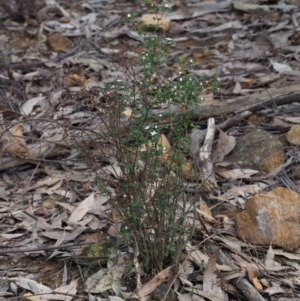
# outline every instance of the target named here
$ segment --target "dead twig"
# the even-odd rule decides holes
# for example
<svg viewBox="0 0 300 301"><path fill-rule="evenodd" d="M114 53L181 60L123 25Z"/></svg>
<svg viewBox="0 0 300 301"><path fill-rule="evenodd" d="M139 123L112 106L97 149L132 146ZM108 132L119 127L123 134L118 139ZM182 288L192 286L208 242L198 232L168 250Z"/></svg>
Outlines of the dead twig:
<svg viewBox="0 0 300 301"><path fill-rule="evenodd" d="M13 248L0 249L0 254L20 253L28 252L30 253L40 251L48 251L60 249L66 249L89 244L93 244L93 242L84 242L82 243L74 243L66 244L58 246L54 246L35 248L25 248L21 249Z"/></svg>

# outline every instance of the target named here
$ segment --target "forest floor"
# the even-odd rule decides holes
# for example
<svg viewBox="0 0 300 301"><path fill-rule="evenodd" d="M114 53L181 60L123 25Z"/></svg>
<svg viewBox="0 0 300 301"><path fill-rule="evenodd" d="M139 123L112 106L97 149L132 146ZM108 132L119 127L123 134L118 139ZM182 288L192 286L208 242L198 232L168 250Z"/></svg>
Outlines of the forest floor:
<svg viewBox="0 0 300 301"><path fill-rule="evenodd" d="M83 160L80 152L72 142L81 129L99 125L94 111L88 109L87 102L82 92L118 80L128 83L128 69L137 67L144 37L135 31L134 26L149 10L150 5L138 0L70 0L0 1L0 107L1 113L0 214L0 300L7 300L148 300L164 300L153 293L166 288L171 292L166 300L300 300L300 171L299 167L300 159L300 0L235 2L231 1L187 1L156 2L161 6L170 8L163 14L165 30L158 33L165 38L172 39L167 60L158 68L162 77L178 82L179 57L183 56L193 62L189 71L195 79L205 77L208 82L217 74L219 91L204 89L199 96L199 111L192 118L197 130L190 128L187 134L200 147L206 140L208 120L213 121L215 128L210 158L212 159L214 191L206 191L199 202L195 234L182 253L188 256L176 263L176 270L166 267L157 275L143 276L143 289L137 290L135 275L126 271L126 264L134 255L132 248L118 243L120 237L118 232L121 222L113 213L110 200L102 195L91 173L91 167ZM110 152L110 145L99 144L87 148L97 163L93 168L108 176L113 184L122 178L120 167L112 157L103 164L99 152ZM94 245L105 249L91 256L88 248ZM138 15L127 23L123 20L134 13ZM187 184L192 186L194 179L186 177Z"/></svg>

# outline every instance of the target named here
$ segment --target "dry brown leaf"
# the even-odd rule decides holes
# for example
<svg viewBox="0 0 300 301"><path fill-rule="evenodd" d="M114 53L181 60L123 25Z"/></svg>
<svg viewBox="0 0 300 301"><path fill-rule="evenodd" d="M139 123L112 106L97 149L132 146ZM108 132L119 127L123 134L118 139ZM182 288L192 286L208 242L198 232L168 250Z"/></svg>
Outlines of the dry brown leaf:
<svg viewBox="0 0 300 301"><path fill-rule="evenodd" d="M293 260L297 262L300 260L300 256L299 253L296 253L286 252L280 249L276 249L273 251L275 255L282 256L291 260ZM279 264L278 262L277 265Z"/></svg>
<svg viewBox="0 0 300 301"><path fill-rule="evenodd" d="M257 279L259 278L253 278L251 281L254 286L258 291L262 291L263 289L263 288L259 280Z"/></svg>
<svg viewBox="0 0 300 301"><path fill-rule="evenodd" d="M125 109L123 113L127 118L131 117L132 113L132 110L130 108L126 108L128 109Z"/></svg>
<svg viewBox="0 0 300 301"><path fill-rule="evenodd" d="M224 132L220 129L219 128L220 135L217 144L216 149L213 155L214 161L214 162L218 162L223 161L224 157L231 152L234 148L236 144L236 140L235 137L231 136L229 136Z"/></svg>
<svg viewBox="0 0 300 301"><path fill-rule="evenodd" d="M179 269L178 274L179 274L178 278L180 279L181 283L186 285L190 287L193 287L193 285L188 279L188 275L189 275L193 272L194 268L192 263L190 261L186 260L183 265L180 265L179 263Z"/></svg>
<svg viewBox="0 0 300 301"><path fill-rule="evenodd" d="M119 223L114 223L110 225L107 231L107 235L108 234L112 236L115 236L118 232L119 234L120 227L121 229L121 224Z"/></svg>
<svg viewBox="0 0 300 301"><path fill-rule="evenodd" d="M35 216L36 215L40 215L43 216L43 215L45 216L49 214L49 210L46 208L42 206L40 207L34 211Z"/></svg>
<svg viewBox="0 0 300 301"><path fill-rule="evenodd" d="M61 286L61 287L55 289L54 292L66 294L69 294L69 296L67 295L61 295L53 294L52 299L57 300L58 300L57 298L56 296L62 297L59 300L70 301L74 298L73 297L72 295L76 295L77 291L77 289L78 279L74 280L72 280L69 284L65 286Z"/></svg>
<svg viewBox="0 0 300 301"><path fill-rule="evenodd" d="M228 201L234 199L239 196L246 197L250 194L256 194L263 190L264 188L268 186L267 184L260 182L262 183L259 183L251 185L247 185L239 186L240 187L235 186L230 189L223 194L218 197L219 201L220 200Z"/></svg>
<svg viewBox="0 0 300 301"><path fill-rule="evenodd" d="M275 260L275 256L272 246L270 245L266 255L265 261L264 262L265 266L272 267L270 266L274 266Z"/></svg>
<svg viewBox="0 0 300 301"><path fill-rule="evenodd" d="M66 232L64 229L62 233L61 231L61 235L57 240L55 244L55 246L60 246L64 241L66 236Z"/></svg>
<svg viewBox="0 0 300 301"><path fill-rule="evenodd" d="M263 291L268 294L270 296L277 294L286 294L286 291L278 285L274 285L274 286L268 288ZM297 299L291 298L292 299L283 298L282 301L287 300L285 301L292 300L296 301L298 299L299 301L298 297ZM276 299L279 300L281 299Z"/></svg>
<svg viewBox="0 0 300 301"><path fill-rule="evenodd" d="M258 291L261 291L263 288L260 282L257 277L259 276L260 272L258 268L255 264L247 263L245 266L246 271L249 279L250 281Z"/></svg>
<svg viewBox="0 0 300 301"><path fill-rule="evenodd" d="M108 296L109 300L112 301L125 301L125 300L119 297L115 296ZM98 298L97 300L99 300Z"/></svg>
<svg viewBox="0 0 300 301"><path fill-rule="evenodd" d="M77 222L81 220L84 216L90 209L93 205L95 199L94 197L94 193L91 193L91 195L81 202L75 209L72 213L69 219L70 221Z"/></svg>
<svg viewBox="0 0 300 301"><path fill-rule="evenodd" d="M56 204L61 206L70 212L73 212L75 209L76 208L72 205L68 203L62 202L56 202ZM58 197L60 197L59 195Z"/></svg>
<svg viewBox="0 0 300 301"><path fill-rule="evenodd" d="M170 144L168 140L164 134L162 134L158 143L157 144L156 148L157 150L162 147L162 151L164 157L165 155L167 159L168 155L168 154L171 149L171 148ZM148 148L154 147L152 143L150 141L147 145L145 144L141 146L140 150L143 151L144 151Z"/></svg>
<svg viewBox="0 0 300 301"><path fill-rule="evenodd" d="M212 217L212 214L209 208L205 202L206 201L204 201L201 199L200 198L199 207L200 211L205 213L209 216Z"/></svg>
<svg viewBox="0 0 300 301"><path fill-rule="evenodd" d="M231 267L223 264L223 265L216 264L216 267L218 272L223 272L221 271L225 272L231 271L235 270Z"/></svg>
<svg viewBox="0 0 300 301"><path fill-rule="evenodd" d="M6 152L13 158L18 158L23 159L28 158L30 153L23 136L23 126L22 122L19 122L12 127L9 132L7 132L3 135L2 136L0 141L2 146L1 151L2 155L5 151ZM19 119L22 120L22 118Z"/></svg>
<svg viewBox="0 0 300 301"><path fill-rule="evenodd" d="M26 100L24 104L21 106L21 110L22 114L27 115L31 114L33 112L34 108L38 106L41 107L45 107L47 104L47 98L44 96L38 96L36 97L30 98Z"/></svg>
<svg viewBox="0 0 300 301"><path fill-rule="evenodd" d="M218 254L219 250L216 250L211 256L207 264L204 272L203 283L203 292L207 293L214 297L216 299L221 300L219 301L225 300L223 301L227 300L226 295L226 293L222 290L221 285L221 283L218 278L217 273L216 261Z"/></svg>
<svg viewBox="0 0 300 301"><path fill-rule="evenodd" d="M180 294L178 291L177 293L178 301L204 301L204 298L201 297L195 294L192 295L192 296L189 294Z"/></svg>
<svg viewBox="0 0 300 301"><path fill-rule="evenodd" d="M258 170L248 169L243 169L239 168L239 169L228 170L224 169L220 170L217 170L217 173L227 180L229 181L233 181L237 179L245 179L249 178L253 175L259 173L259 171Z"/></svg>
<svg viewBox="0 0 300 301"><path fill-rule="evenodd" d="M29 293L25 293L24 295L24 299L30 301L42 301L42 299L38 296L33 295Z"/></svg>
<svg viewBox="0 0 300 301"><path fill-rule="evenodd" d="M15 138L21 143L26 146L26 142L23 136L23 124L24 123L20 122L16 124L11 128L11 130L10 131L13 136L17 136ZM21 117L20 120L21 122L23 119L23 117Z"/></svg>
<svg viewBox="0 0 300 301"><path fill-rule="evenodd" d="M194 163L190 161L186 161L181 164L182 172L183 177L187 180L194 181L198 181L200 176L199 177L199 173L196 168Z"/></svg>
<svg viewBox="0 0 300 301"><path fill-rule="evenodd" d="M241 252L242 248L246 246L247 245L238 239L237 238L228 236L229 237L216 235L216 239L218 239L224 243L226 245L237 253Z"/></svg>
<svg viewBox="0 0 300 301"><path fill-rule="evenodd" d="M201 265L205 266L207 263L209 259L209 257L200 250L195 250L191 252L189 256L189 259L195 263L197 265Z"/></svg>
<svg viewBox="0 0 300 301"><path fill-rule="evenodd" d="M84 76L80 75L81 74L77 74L73 73L75 74L68 74L64 79L64 84L66 87L79 86L83 86L85 80Z"/></svg>
<svg viewBox="0 0 300 301"><path fill-rule="evenodd" d="M158 274L146 284L145 283L144 287L131 297L133 298L137 298L140 299L148 295L153 292L156 288L158 286L164 282L168 277L173 266L170 266L162 271Z"/></svg>
<svg viewBox="0 0 300 301"><path fill-rule="evenodd" d="M220 222L215 219L210 215L205 212L202 211L198 209L196 209L197 211L206 221L211 222L218 224L220 224Z"/></svg>
<svg viewBox="0 0 300 301"><path fill-rule="evenodd" d="M70 39L64 36L60 33L59 32L55 32L48 35L48 41L47 39L48 44L53 50L54 51L58 52L66 49L71 47L72 45L72 43Z"/></svg>

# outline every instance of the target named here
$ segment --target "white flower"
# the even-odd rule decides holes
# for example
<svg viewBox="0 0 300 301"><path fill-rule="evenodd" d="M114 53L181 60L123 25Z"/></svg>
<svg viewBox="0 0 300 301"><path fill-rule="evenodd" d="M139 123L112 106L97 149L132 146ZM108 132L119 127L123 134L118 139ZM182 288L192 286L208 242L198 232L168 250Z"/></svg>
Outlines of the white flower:
<svg viewBox="0 0 300 301"><path fill-rule="evenodd" d="M150 131L151 136L153 136L157 134L157 132L156 131L152 131L151 133Z"/></svg>
<svg viewBox="0 0 300 301"><path fill-rule="evenodd" d="M131 14L127 14L127 17L130 18L131 16Z"/></svg>
<svg viewBox="0 0 300 301"><path fill-rule="evenodd" d="M170 38L166 38L167 41L170 42L173 40Z"/></svg>
<svg viewBox="0 0 300 301"><path fill-rule="evenodd" d="M190 63L193 63L193 61L194 60L190 59Z"/></svg>
<svg viewBox="0 0 300 301"><path fill-rule="evenodd" d="M204 85L202 84L204 83L200 82L200 86Z"/></svg>
<svg viewBox="0 0 300 301"><path fill-rule="evenodd" d="M202 97L201 96L200 101L204 101L204 97Z"/></svg>
<svg viewBox="0 0 300 301"><path fill-rule="evenodd" d="M178 80L182 81L184 79L181 78Z"/></svg>
<svg viewBox="0 0 300 301"><path fill-rule="evenodd" d="M145 128L147 131L150 127L151 126L145 126Z"/></svg>
<svg viewBox="0 0 300 301"><path fill-rule="evenodd" d="M170 6L167 4L166 3L165 8L168 8Z"/></svg>
<svg viewBox="0 0 300 301"><path fill-rule="evenodd" d="M159 117L162 117L162 114L159 114Z"/></svg>
<svg viewBox="0 0 300 301"><path fill-rule="evenodd" d="M218 83L220 80L219 76L217 79Z"/></svg>

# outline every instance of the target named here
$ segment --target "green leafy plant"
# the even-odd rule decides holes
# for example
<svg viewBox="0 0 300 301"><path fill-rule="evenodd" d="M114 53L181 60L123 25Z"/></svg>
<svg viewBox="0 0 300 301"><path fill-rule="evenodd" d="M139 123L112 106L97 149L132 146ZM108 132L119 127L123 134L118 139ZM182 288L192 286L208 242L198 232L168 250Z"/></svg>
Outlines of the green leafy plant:
<svg viewBox="0 0 300 301"><path fill-rule="evenodd" d="M166 61L172 40L163 37L158 25L142 26L137 23L136 27L140 34L144 34L143 51L139 57L139 69L135 69L134 65L129 59L125 60L127 81L117 80L106 84L102 89L95 88L88 91L83 87L82 92L90 109L95 112L101 124L102 130L95 129L97 139L93 138L93 142L89 145L86 137L82 136L73 137L73 142L81 151L90 166L95 166L95 159L90 147L102 149L102 161L110 162L113 157L116 169L105 175L98 171L97 184L103 194L107 195L111 198L114 208L123 223L120 232L126 243L137 247L139 251L139 260L146 271L152 270L159 271L168 265L177 261L187 240L192 236L195 217L195 201L188 198L184 192L187 184L183 172L183 166L191 156L187 134L193 126L190 119L192 110L198 110L200 92L208 86L205 79L200 80L192 76L189 72L193 65L193 60L183 56L179 58L180 68L172 78L165 78L161 67ZM159 21L164 12L169 10L168 4L160 7L145 0L146 4L158 14L154 21ZM104 144L109 144L109 155L102 148ZM137 16L133 14L126 17L127 23ZM211 86L217 88L217 78L215 77ZM171 143L171 148L166 138L163 134L167 135ZM96 96L99 92L101 96L100 103ZM117 194L111 194L111 185ZM160 8L163 13L158 15Z"/></svg>

